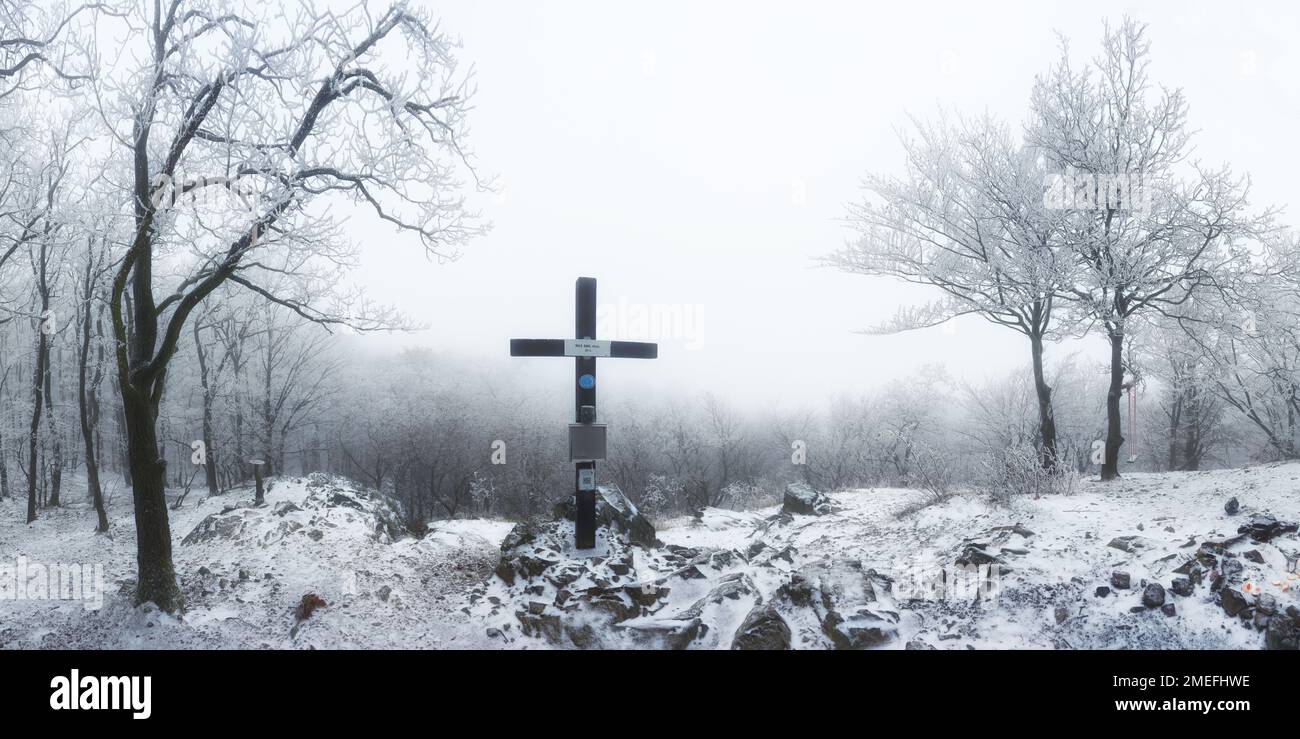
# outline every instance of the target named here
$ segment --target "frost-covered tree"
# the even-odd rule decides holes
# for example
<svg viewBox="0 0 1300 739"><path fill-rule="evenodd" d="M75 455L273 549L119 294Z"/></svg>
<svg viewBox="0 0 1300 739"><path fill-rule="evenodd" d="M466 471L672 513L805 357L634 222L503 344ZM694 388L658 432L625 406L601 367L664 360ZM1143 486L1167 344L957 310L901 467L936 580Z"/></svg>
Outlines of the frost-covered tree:
<svg viewBox="0 0 1300 739"><path fill-rule="evenodd" d="M851 273L886 276L939 289L945 297L922 307L904 308L890 321L875 328L874 333L890 333L932 326L969 313L1022 334L1028 339L1037 403L1039 445L1042 464L1050 469L1056 462L1056 421L1044 367L1044 348L1058 324L1057 305L1059 291L1069 283L1070 259L1062 257L1055 238L1057 214L1044 207L1045 173L1035 150L1016 141L1005 125L987 118L951 122L944 118L932 124L917 122L915 136L902 139L907 163L904 177L873 175L866 179L867 199L850 207L848 222L858 235L855 241L828 260L831 264Z"/></svg>
<svg viewBox="0 0 1300 739"><path fill-rule="evenodd" d="M1126 364L1125 336L1134 318L1149 313L1174 313L1198 292L1211 289L1232 264L1244 258L1241 241L1269 228L1270 213L1252 216L1247 211L1248 182L1234 176L1229 168L1208 169L1189 159L1191 135L1187 122L1187 103L1180 89L1156 88L1149 78L1150 46L1144 26L1127 19L1117 28L1105 27L1101 55L1080 69L1072 65L1068 47L1063 45L1061 60L1035 81L1026 140L1042 154L1061 187L1047 201L1065 216L1060 235L1076 263L1067 289L1082 318L1103 328L1110 350L1107 422L1102 480L1116 478L1122 443L1121 398L1127 385L1125 375L1137 369Z"/></svg>
<svg viewBox="0 0 1300 739"><path fill-rule="evenodd" d="M124 21L123 47L98 49L106 65L95 85L101 117L119 148L120 177L133 216L129 241L112 281L110 306L116 349L116 374L123 401L135 505L139 572L136 599L174 612L183 606L173 567L157 421L168 370L195 309L222 286L238 286L316 322L368 329L384 325L362 306L319 305L308 290L276 293L265 286L311 262L348 260L330 239L305 238L303 234L331 234L328 207L352 203L368 210L372 217L421 243L430 255L447 256L480 229L460 194L463 178L472 177L463 143L470 87L457 68L453 42L423 13L399 3L378 14L361 4L340 14L306 5L289 10L276 5L232 0L163 0L139 5ZM218 220L193 216L177 204L206 202Z"/></svg>
<svg viewBox="0 0 1300 739"><path fill-rule="evenodd" d="M1263 439L1254 456L1263 459L1294 459L1300 456L1300 241L1294 233L1278 232L1260 241L1258 252L1219 283L1220 289L1197 299L1194 307L1177 316L1193 362L1206 364L1204 376L1217 397Z"/></svg>

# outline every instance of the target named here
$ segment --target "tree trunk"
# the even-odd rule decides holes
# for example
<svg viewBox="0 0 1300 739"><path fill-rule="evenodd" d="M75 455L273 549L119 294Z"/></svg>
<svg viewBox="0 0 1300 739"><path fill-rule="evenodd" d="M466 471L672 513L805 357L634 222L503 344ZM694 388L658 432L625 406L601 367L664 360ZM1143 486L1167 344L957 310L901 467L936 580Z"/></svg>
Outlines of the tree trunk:
<svg viewBox="0 0 1300 739"><path fill-rule="evenodd" d="M263 439L263 450L262 454L265 464L264 472L269 475L277 473L278 469L275 465L274 452L274 437L275 415L272 408L272 400L273 360L274 335L272 329L268 326L265 339L267 348L264 363L262 409Z"/></svg>
<svg viewBox="0 0 1300 739"><path fill-rule="evenodd" d="M1180 469L1178 455L1178 439L1181 423L1181 419L1185 396L1183 391L1179 389L1175 398L1173 407L1169 413L1170 420L1167 469L1176 470Z"/></svg>
<svg viewBox="0 0 1300 739"><path fill-rule="evenodd" d="M1043 365L1043 343L1042 336L1031 336L1031 350L1033 371L1038 404L1040 426L1041 462L1044 469L1051 471L1055 470L1057 465L1057 442L1053 408L1051 398L1051 387L1046 383Z"/></svg>
<svg viewBox="0 0 1300 739"><path fill-rule="evenodd" d="M200 335L200 326L197 321L193 330L200 374L201 388L203 401L202 416L202 424L203 444L205 452L205 480L209 495L217 495L221 493L217 480L217 460L212 431L213 423L213 394L205 355Z"/></svg>
<svg viewBox="0 0 1300 739"><path fill-rule="evenodd" d="M1105 455L1101 471L1101 480L1111 480L1119 477L1119 453L1124 441L1122 434L1122 421L1120 413L1124 370L1122 353L1123 345L1123 328L1113 327L1108 330L1108 336L1111 346L1110 382L1107 397L1107 433L1105 441Z"/></svg>
<svg viewBox="0 0 1300 739"><path fill-rule="evenodd" d="M118 426L118 438L122 453L124 481L126 485L133 485L133 477L131 467L131 462L128 438L129 434L127 422L124 409L119 407L117 416ZM123 394L119 390L119 395Z"/></svg>
<svg viewBox="0 0 1300 739"><path fill-rule="evenodd" d="M28 484L27 523L35 522L37 515L38 455L38 438L43 405L44 375L44 367L48 360L49 353L46 333L42 329L38 334L38 344L36 364L32 379L33 403L29 430L28 451Z"/></svg>
<svg viewBox="0 0 1300 739"><path fill-rule="evenodd" d="M98 463L96 455L95 430L98 420L97 403L94 399L94 386L88 386L87 377L92 329L91 303L87 297L83 321L78 373L78 403L80 424L85 450L85 463L89 490L97 516L96 533L106 533L110 528L105 508L99 476ZM88 264L87 270L88 282L91 268Z"/></svg>
<svg viewBox="0 0 1300 739"><path fill-rule="evenodd" d="M1205 408L1199 396L1194 395L1189 404L1191 408L1190 421L1187 425L1187 433L1183 450L1183 459L1181 469L1185 471L1197 471L1204 453L1201 431L1204 427L1205 420L1204 416Z"/></svg>
<svg viewBox="0 0 1300 739"><path fill-rule="evenodd" d="M54 406L54 393L55 389L52 376L52 362L48 355L49 350L47 347L47 356L44 369L44 381L45 387L44 400L46 408L47 427L53 446L50 464L50 477L51 491L49 502L50 507L57 507L61 505L60 497L63 460L58 419Z"/></svg>
<svg viewBox="0 0 1300 739"><path fill-rule="evenodd" d="M234 436L235 442L236 471L240 484L247 481L247 476L243 443L243 401L236 395L235 402L235 432ZM235 370L236 387L239 386L240 371L237 364Z"/></svg>
<svg viewBox="0 0 1300 739"><path fill-rule="evenodd" d="M2 429L0 432L0 499L8 498L10 495L10 490L6 460L5 459L5 454Z"/></svg>
<svg viewBox="0 0 1300 739"><path fill-rule="evenodd" d="M152 602L167 613L177 613L183 606L183 599L172 563L172 543L165 494L165 463L159 458L156 425L156 412L151 403L148 389L132 386L124 396L123 408L128 432L128 452L132 471L137 547L138 582L135 603Z"/></svg>
<svg viewBox="0 0 1300 739"><path fill-rule="evenodd" d="M255 483L255 505L261 506L264 502L265 498L262 469L262 464L253 464Z"/></svg>

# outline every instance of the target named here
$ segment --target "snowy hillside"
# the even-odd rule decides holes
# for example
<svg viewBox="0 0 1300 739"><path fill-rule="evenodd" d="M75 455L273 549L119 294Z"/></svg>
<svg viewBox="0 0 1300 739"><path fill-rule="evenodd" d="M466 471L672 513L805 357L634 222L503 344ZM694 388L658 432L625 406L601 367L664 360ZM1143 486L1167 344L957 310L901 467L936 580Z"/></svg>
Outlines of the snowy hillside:
<svg viewBox="0 0 1300 739"><path fill-rule="evenodd" d="M1300 463L1211 472L1128 475L1117 483L1084 482L1074 495L1017 502L1009 507L963 496L899 519L896 513L917 499L915 490L877 489L833 494L825 515L791 515L776 508L746 512L707 509L702 518L665 521L658 529L659 546L631 546L620 536L602 536L598 556L577 558L566 548L571 524L562 521L516 529L499 555L511 523L475 520L437 523L423 540L399 536L388 505L342 481L323 476L275 480L264 507L253 508L247 492L191 502L173 514L176 559L189 605L183 621L131 607L122 584L134 575L129 502L115 502L113 540L93 535L93 512L78 506L48 512L31 527L22 527L19 501L0 503L0 554L43 562L105 561L110 590L102 611L86 612L79 603L5 602L0 647L138 647L695 648L763 647L828 648L1262 648L1267 643L1294 644L1300 582L1288 568L1300 546L1293 522L1300 520ZM309 593L326 603L303 620L295 612ZM1234 515L1224 510L1231 497L1240 502Z"/></svg>
<svg viewBox="0 0 1300 739"><path fill-rule="evenodd" d="M2 501L0 551L9 562L22 555L34 563L105 562L107 592L103 609L88 613L80 603L23 601L0 602L0 609L17 611L17 617L0 619L0 646L11 648L433 648L472 644L483 630L468 628L454 608L464 587L483 578L496 563L496 546L511 524L491 521L461 521L436 523L424 539L396 538L395 513L379 500L340 480L315 474L307 478L272 479L265 506L255 509L249 489L204 499L194 494L172 517L175 561L188 604L183 623L151 609L133 609L126 583L134 578L135 549L129 492L119 493L111 509L113 539L94 535L94 513L87 505L47 511L30 527L21 526L21 501ZM327 603L298 626L295 611L305 595L314 593Z"/></svg>

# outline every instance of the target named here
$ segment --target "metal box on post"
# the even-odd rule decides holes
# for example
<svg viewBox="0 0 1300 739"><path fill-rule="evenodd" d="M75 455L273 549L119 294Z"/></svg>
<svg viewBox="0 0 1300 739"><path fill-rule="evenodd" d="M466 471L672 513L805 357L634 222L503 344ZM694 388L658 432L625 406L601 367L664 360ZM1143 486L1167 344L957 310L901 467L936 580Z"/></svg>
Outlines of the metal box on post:
<svg viewBox="0 0 1300 739"><path fill-rule="evenodd" d="M569 456L571 462L587 462L598 461L606 459L607 434L607 424L599 424L575 423L569 425Z"/></svg>

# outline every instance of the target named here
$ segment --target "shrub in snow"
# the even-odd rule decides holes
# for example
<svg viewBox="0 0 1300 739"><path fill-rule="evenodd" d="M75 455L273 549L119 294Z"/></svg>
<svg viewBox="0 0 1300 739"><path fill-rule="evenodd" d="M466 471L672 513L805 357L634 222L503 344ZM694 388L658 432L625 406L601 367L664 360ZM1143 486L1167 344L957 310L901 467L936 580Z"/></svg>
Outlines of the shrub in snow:
<svg viewBox="0 0 1300 739"><path fill-rule="evenodd" d="M1032 446L1021 444L985 455L978 466L976 485L996 502L1005 502L1021 496L1038 496L1056 494L1068 494L1073 492L1077 477L1072 471L1061 469L1055 471L1046 469L1042 466L1037 449Z"/></svg>
<svg viewBox="0 0 1300 739"><path fill-rule="evenodd" d="M938 450L928 444L917 444L913 450L911 486L919 489L926 493L928 503L933 504L941 502L952 495L957 475L952 455Z"/></svg>
<svg viewBox="0 0 1300 739"><path fill-rule="evenodd" d="M682 496L682 487L680 483L670 479L664 475L656 474L651 474L648 478L642 494L640 508L649 517L656 518L675 509Z"/></svg>

